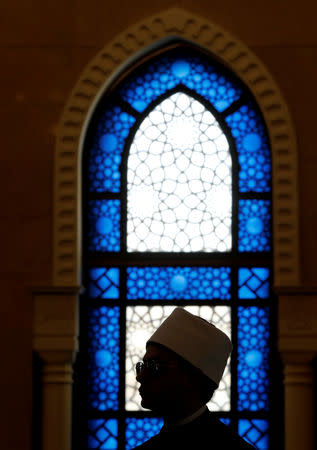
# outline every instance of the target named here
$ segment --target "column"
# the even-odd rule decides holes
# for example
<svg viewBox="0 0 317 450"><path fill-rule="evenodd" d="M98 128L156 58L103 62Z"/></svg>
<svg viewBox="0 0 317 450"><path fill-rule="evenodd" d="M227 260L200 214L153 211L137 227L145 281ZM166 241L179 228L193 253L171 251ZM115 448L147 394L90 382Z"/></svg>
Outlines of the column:
<svg viewBox="0 0 317 450"><path fill-rule="evenodd" d="M279 308L278 319L279 328L278 333L278 344L284 367L285 419L285 450L315 450L316 431L315 426L316 421L314 385L312 363L317 354L317 287L298 286L297 287L281 288L277 291L279 295L278 304Z"/></svg>
<svg viewBox="0 0 317 450"><path fill-rule="evenodd" d="M42 450L69 450L71 449L72 393L73 370L72 369L73 352L38 352L43 362L42 377Z"/></svg>
<svg viewBox="0 0 317 450"><path fill-rule="evenodd" d="M34 309L33 340L33 348L39 355L42 361L41 385L42 395L42 404L41 431L41 450L71 450L72 410L72 393L73 371L72 367L78 346L78 298L79 288L75 287L50 287L33 289Z"/></svg>
<svg viewBox="0 0 317 450"><path fill-rule="evenodd" d="M312 353L300 352L287 353L283 355L284 365L285 406L285 450L315 450L315 418L314 404L315 398L313 386L313 371L311 363L314 355Z"/></svg>

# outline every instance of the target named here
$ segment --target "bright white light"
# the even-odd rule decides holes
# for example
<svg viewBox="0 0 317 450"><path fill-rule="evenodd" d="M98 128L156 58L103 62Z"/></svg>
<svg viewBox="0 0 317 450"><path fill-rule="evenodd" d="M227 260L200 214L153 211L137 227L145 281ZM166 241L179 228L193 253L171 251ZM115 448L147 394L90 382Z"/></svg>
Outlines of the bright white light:
<svg viewBox="0 0 317 450"><path fill-rule="evenodd" d="M136 188L129 192L128 198L130 205L130 212L133 216L138 218L143 219L152 217L154 212L157 210L159 202L157 193L152 191L154 190L150 188L146 188Z"/></svg>
<svg viewBox="0 0 317 450"><path fill-rule="evenodd" d="M130 337L131 345L136 347L137 348L144 348L146 342L147 342L151 335L151 332L148 330L142 329L138 329L132 333Z"/></svg>
<svg viewBox="0 0 317 450"><path fill-rule="evenodd" d="M232 201L231 186L227 186L221 185L222 186L217 186L212 189L207 195L206 201L208 205L208 209L213 217L216 216L222 219L230 216L232 205Z"/></svg>
<svg viewBox="0 0 317 450"><path fill-rule="evenodd" d="M213 115L198 101L183 93L176 93L158 105L142 122L131 146L128 162L128 232L127 237L128 251L182 251L186 252L197 251L229 251L231 247L232 184L231 177L231 158L227 139ZM205 233L210 234L203 234L200 226L207 212L209 214L210 226L204 226ZM158 248L157 230L152 229L153 220L162 224ZM219 228L219 221L224 225ZM136 218L142 219L137 223Z"/></svg>
<svg viewBox="0 0 317 450"><path fill-rule="evenodd" d="M192 148L199 139L200 130L198 126L191 117L179 117L181 118L176 118L171 122L167 128L166 133L167 139L173 146L184 150L188 148Z"/></svg>

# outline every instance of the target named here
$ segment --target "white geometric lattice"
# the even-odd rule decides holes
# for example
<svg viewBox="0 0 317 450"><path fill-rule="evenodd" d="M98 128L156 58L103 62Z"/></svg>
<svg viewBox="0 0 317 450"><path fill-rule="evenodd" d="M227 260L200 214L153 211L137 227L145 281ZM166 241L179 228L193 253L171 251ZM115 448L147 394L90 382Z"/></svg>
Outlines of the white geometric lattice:
<svg viewBox="0 0 317 450"><path fill-rule="evenodd" d="M217 251L224 252L231 250L232 182L232 164L228 141L216 119L201 103L184 93L178 92L163 101L143 120L135 136L130 149L128 161L128 202L127 243L128 251L177 252Z"/></svg>

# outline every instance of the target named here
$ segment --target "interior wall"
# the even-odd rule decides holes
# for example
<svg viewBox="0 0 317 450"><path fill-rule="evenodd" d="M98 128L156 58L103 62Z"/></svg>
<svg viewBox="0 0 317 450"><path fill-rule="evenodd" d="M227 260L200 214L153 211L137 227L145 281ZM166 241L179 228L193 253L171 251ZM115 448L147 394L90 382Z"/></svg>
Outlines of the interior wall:
<svg viewBox="0 0 317 450"><path fill-rule="evenodd" d="M2 0L0 47L2 63L0 73L0 98L1 130L0 165L1 205L0 224L2 237L0 271L2 298L0 309L0 327L3 361L0 379L2 402L0 422L2 447L11 450L30 450L32 446L32 303L30 287L50 284L52 275L52 237L54 140L58 122L67 98L85 66L104 45L129 26L168 7L180 7L216 23L239 38L262 60L279 85L289 107L293 119L298 141L300 245L302 283L307 286L316 284L317 267L315 263L317 214L316 192L317 154L315 147L315 106L317 99L315 84L317 77L317 37L315 19L308 0L302 0L300 4L294 0L268 0L264 2L249 0L214 2L207 0L160 1L158 8L155 3L142 0L116 2L71 0L64 2L59 0L31 1L21 0L17 3Z"/></svg>

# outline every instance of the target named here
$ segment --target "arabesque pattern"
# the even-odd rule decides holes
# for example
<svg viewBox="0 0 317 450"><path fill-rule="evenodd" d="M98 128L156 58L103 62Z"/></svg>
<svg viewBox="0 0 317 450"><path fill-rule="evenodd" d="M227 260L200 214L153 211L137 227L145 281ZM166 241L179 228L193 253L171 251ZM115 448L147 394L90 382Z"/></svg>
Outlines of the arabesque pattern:
<svg viewBox="0 0 317 450"><path fill-rule="evenodd" d="M176 61L171 54L154 63L144 64L139 72L129 80L121 92L122 97L132 105L137 111L142 112L149 104L155 100L166 91L174 88L180 83L198 93L211 103L218 111L222 112L241 96L241 88L231 79L222 73L208 61L204 61L201 57L197 57L193 56L184 58L180 58Z"/></svg>
<svg viewBox="0 0 317 450"><path fill-rule="evenodd" d="M127 267L127 299L169 300L174 301L179 299L194 300L230 299L231 295L230 289L231 287L231 271L229 267L146 267L142 268L136 267Z"/></svg>
<svg viewBox="0 0 317 450"><path fill-rule="evenodd" d="M269 356L270 352L269 339L270 332L269 323L269 311L268 307L261 308L254 306L250 307L238 307L238 359L237 363L238 379L238 411L268 411L269 405L268 384L269 386Z"/></svg>
<svg viewBox="0 0 317 450"><path fill-rule="evenodd" d="M163 419L159 418L149 418L145 418L141 419L133 418L126 418L126 450L132 449L146 441L159 432L163 425Z"/></svg>
<svg viewBox="0 0 317 450"><path fill-rule="evenodd" d="M128 161L128 220L127 224L128 236L127 241L128 251L147 251L192 252L201 251L210 252L214 251L225 252L231 250L232 178L231 169L232 165L227 138L212 114L199 102L185 93L179 92L163 101L143 120L135 136L130 149Z"/></svg>

